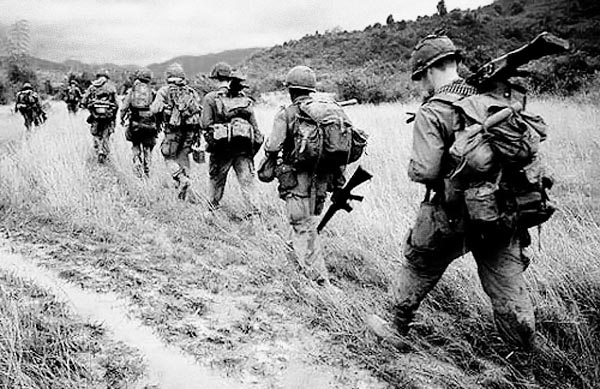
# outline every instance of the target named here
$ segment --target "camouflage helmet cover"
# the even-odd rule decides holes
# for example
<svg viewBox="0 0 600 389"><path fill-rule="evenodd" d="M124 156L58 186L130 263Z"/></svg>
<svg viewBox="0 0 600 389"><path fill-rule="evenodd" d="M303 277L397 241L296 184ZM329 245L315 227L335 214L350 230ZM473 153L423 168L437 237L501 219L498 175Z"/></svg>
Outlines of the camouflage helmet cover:
<svg viewBox="0 0 600 389"><path fill-rule="evenodd" d="M312 91L316 91L316 73L309 67L300 65L291 69L288 73L285 80L285 86L289 88L302 89Z"/></svg>
<svg viewBox="0 0 600 389"><path fill-rule="evenodd" d="M412 72L411 79L415 81L420 79L424 71L442 59L452 56L459 60L461 59L460 49L459 51L449 37L442 35L429 35L418 42L412 52L410 61L411 63Z"/></svg>
<svg viewBox="0 0 600 389"><path fill-rule="evenodd" d="M71 85L76 85L76 86L78 85L78 81L75 79L71 79L69 83Z"/></svg>
<svg viewBox="0 0 600 389"><path fill-rule="evenodd" d="M140 68L136 73L136 78L142 80L150 81L151 80L153 75L151 70L147 68Z"/></svg>
<svg viewBox="0 0 600 389"><path fill-rule="evenodd" d="M31 83L27 82L23 84L22 89L24 90L28 89L32 89L32 87Z"/></svg>
<svg viewBox="0 0 600 389"><path fill-rule="evenodd" d="M233 79L241 81L245 81L247 79L245 75L240 71L238 70L233 70L230 75L229 77L232 79Z"/></svg>
<svg viewBox="0 0 600 389"><path fill-rule="evenodd" d="M216 79L223 78L228 79L226 78L231 78L232 74L232 69L230 65L228 63L224 62L217 62L213 67L209 75L209 78Z"/></svg>
<svg viewBox="0 0 600 389"><path fill-rule="evenodd" d="M106 77L107 79L110 78L110 75L108 71L104 69L103 69L96 71L96 77Z"/></svg>
<svg viewBox="0 0 600 389"><path fill-rule="evenodd" d="M166 70L166 74L167 78L173 77L185 79L186 75L183 68L180 64L175 62L169 65Z"/></svg>

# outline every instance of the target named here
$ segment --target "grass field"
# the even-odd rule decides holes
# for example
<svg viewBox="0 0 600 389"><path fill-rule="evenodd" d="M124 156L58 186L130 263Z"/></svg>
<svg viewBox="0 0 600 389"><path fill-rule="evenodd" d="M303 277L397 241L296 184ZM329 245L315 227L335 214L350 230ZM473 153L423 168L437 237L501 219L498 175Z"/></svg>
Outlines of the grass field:
<svg viewBox="0 0 600 389"><path fill-rule="evenodd" d="M552 354L531 357L502 343L493 327L490 305L479 284L474 263L469 255L456 261L419 310L418 325L410 337L417 351L403 354L367 334L362 318L372 311L388 318L395 275L399 270L403 238L413 219L424 188L409 182L405 174L410 151L411 131L403 113L417 108L398 104L348 107L351 118L371 134L368 154L361 163L375 178L358 191L367 198L352 214L338 214L323 235L329 269L341 293L316 290L299 275L288 257L286 246L287 227L275 184L256 184L261 217L244 218L244 203L232 176L225 195L223 210L210 216L204 205L179 202L157 149L151 178L143 182L134 177L129 150L120 127L115 134L111 163L97 167L91 152L91 139L82 115L71 119L62 105L55 105L46 125L22 141L0 142L0 226L10 237L32 253L42 252L41 261L65 278L97 291L114 290L136 304L135 314L155 329L163 339L193 354L200 363L216 367L236 378L266 383L261 387L292 387L277 377L292 364L289 354L337 373L339 387L374 387L367 378L348 375L348 365L355 371L365 369L392 388L592 388L600 381L600 276L600 207L597 203L600 193L600 107L558 99L532 101L531 110L544 116L552 129L542 152L557 182L551 194L561 209L538 233L531 230L534 241L528 252L533 260L527 275L540 331L555 344ZM21 119L0 110L0 138L19 138ZM194 189L201 195L207 192L207 166L193 166ZM264 132L269 131L275 108L258 108L258 121ZM1 310L2 320L16 320Z"/></svg>

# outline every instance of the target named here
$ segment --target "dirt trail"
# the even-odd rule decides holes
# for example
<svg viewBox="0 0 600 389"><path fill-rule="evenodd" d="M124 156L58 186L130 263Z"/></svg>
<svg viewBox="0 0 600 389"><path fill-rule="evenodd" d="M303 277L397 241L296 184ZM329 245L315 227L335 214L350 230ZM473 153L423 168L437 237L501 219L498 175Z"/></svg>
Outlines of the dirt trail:
<svg viewBox="0 0 600 389"><path fill-rule="evenodd" d="M112 333L113 338L138 349L143 355L148 368L148 375L145 381L150 385L155 385L162 389L241 388L245 387L241 383L219 376L217 372L196 364L190 356L185 355L178 350L163 343L153 332L150 328L142 324L139 320L128 317L129 305L113 293L107 293L99 294L84 290L70 283L62 281L53 273L35 265L19 255L11 254L5 249L0 247L0 269L11 273L18 277L31 281L55 295L58 299L67 303L72 309L74 313L92 322L99 322Z"/></svg>

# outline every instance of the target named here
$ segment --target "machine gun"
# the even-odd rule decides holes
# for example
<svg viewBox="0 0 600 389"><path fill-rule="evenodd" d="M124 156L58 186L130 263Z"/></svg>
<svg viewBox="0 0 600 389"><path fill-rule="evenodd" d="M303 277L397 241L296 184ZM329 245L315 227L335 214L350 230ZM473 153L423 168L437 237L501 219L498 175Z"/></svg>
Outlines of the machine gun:
<svg viewBox="0 0 600 389"><path fill-rule="evenodd" d="M542 32L529 43L517 49L490 61L477 69L475 73L467 78L466 82L480 89L486 89L493 86L497 82L507 81L510 77L527 76L527 72L523 71L520 67L533 60L549 55L564 53L570 49L570 45L568 41L560 38L548 32Z"/></svg>
<svg viewBox="0 0 600 389"><path fill-rule="evenodd" d="M570 49L570 45L568 41L560 38L548 32L542 32L530 42L517 49L503 55L486 63L478 68L475 73L466 78L466 82L475 87L482 92L492 90L502 83L507 84L509 78L528 76L529 73L519 68L533 60L541 58L545 56L563 53ZM406 123L409 124L415 120L415 113L407 112L407 116Z"/></svg>
<svg viewBox="0 0 600 389"><path fill-rule="evenodd" d="M363 200L363 196L354 195L351 193L353 189L374 177L360 166L359 166L347 183L332 199L332 203L328 209L317 227L317 232L320 232L326 225L329 221L339 210L343 210L347 212L351 212L352 208L349 203L350 200L361 201Z"/></svg>

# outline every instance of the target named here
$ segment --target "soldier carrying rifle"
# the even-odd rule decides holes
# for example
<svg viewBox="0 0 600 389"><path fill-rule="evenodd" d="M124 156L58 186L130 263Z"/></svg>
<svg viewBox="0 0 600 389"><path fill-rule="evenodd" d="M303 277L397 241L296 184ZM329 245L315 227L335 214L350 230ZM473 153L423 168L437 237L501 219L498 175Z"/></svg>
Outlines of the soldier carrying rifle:
<svg viewBox="0 0 600 389"><path fill-rule="evenodd" d="M469 79L463 80L456 69L462 55L447 36L431 35L419 41L412 54L412 77L430 96L414 117L413 150L408 169L410 179L426 186L426 196L420 207L415 223L405 240L403 271L396 277L393 328L373 314L366 322L375 334L400 346L409 345L400 337L407 334L420 303L435 286L449 265L457 258L470 251L475 259L481 283L492 304L495 322L501 337L510 344L527 349L536 349L544 343L535 329L534 309L527 290L524 275L530 261L523 251L530 244L529 227L538 226L549 218L554 211L545 192L551 185L543 175L537 152L539 144L545 137L546 128L542 119L525 111L524 92L508 82L509 77L517 73L517 68L530 60L565 50L568 43L544 33L530 44L489 63Z"/></svg>

